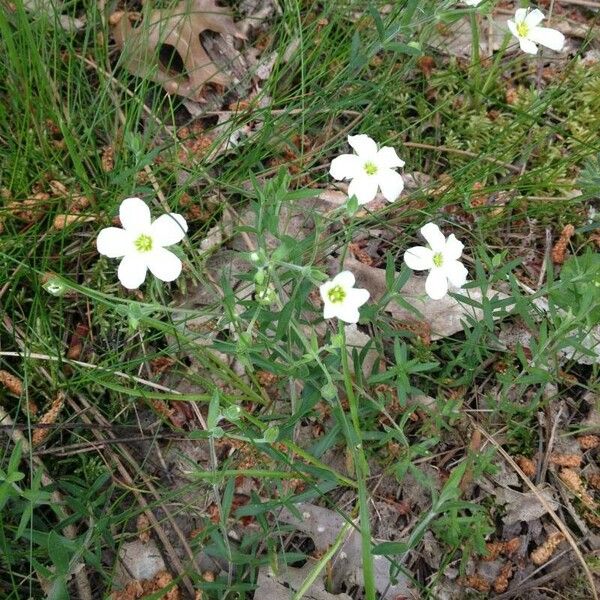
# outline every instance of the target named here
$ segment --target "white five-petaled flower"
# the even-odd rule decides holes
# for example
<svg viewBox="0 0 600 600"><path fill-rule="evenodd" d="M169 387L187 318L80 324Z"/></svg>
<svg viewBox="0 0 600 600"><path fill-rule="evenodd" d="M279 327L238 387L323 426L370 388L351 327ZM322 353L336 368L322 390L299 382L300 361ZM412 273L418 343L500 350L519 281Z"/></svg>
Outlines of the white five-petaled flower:
<svg viewBox="0 0 600 600"><path fill-rule="evenodd" d="M336 317L347 323L357 323L359 319L359 307L368 301L370 294L368 290L359 288L354 288L355 278L353 274L349 271L343 271L330 280L320 286L320 294L324 303L324 319Z"/></svg>
<svg viewBox="0 0 600 600"><path fill-rule="evenodd" d="M342 154L333 160L330 167L330 174L335 180L351 179L348 189L349 197L356 196L359 204L365 204L375 199L379 187L386 200L393 202L399 197L404 187L403 178L394 169L404 166L404 162L398 157L393 147L385 147L379 148L373 139L364 134L353 136L348 136L348 141L356 154Z"/></svg>
<svg viewBox="0 0 600 600"><path fill-rule="evenodd" d="M165 248L181 241L187 231L187 223L182 215L171 213L164 214L152 223L150 209L141 198L126 198L120 205L119 215L122 228L110 227L101 230L97 239L97 248L99 253L110 258L122 258L118 268L118 277L122 285L129 289L136 289L144 282L148 268L158 279L167 282L174 281L180 275L182 268L181 259Z"/></svg>
<svg viewBox="0 0 600 600"><path fill-rule="evenodd" d="M404 253L404 261L408 267L414 270L431 270L425 282L425 289L429 297L435 300L443 298L448 291L449 283L454 287L459 288L466 283L468 273L463 264L459 262L464 246L452 233L447 239L436 224L428 223L420 229L421 234L428 243L428 247L420 246L411 248Z"/></svg>
<svg viewBox="0 0 600 600"><path fill-rule="evenodd" d="M538 50L537 44L544 46L556 51L562 50L565 40L565 36L560 32L552 28L540 27L539 25L545 18L544 14L538 9L531 9L520 8L516 10L514 21L508 19L507 24L510 31L518 40L522 51L531 54L537 54Z"/></svg>

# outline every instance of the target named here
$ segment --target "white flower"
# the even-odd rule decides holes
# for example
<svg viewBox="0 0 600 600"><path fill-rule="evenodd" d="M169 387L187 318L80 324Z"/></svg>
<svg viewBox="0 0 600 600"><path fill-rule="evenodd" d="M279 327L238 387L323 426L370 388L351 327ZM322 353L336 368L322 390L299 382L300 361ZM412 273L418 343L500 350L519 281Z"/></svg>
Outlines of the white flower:
<svg viewBox="0 0 600 600"><path fill-rule="evenodd" d="M404 162L397 155L395 150L391 147L383 147L378 149L376 142L364 134L353 136L348 136L348 142L357 154L344 154L337 157L331 162L330 173L335 180L351 179L348 190L348 196L356 196L360 205L365 204L375 199L379 187L387 201L392 202L398 198L404 187L403 179L394 169L404 166Z"/></svg>
<svg viewBox="0 0 600 600"><path fill-rule="evenodd" d="M101 230L97 239L97 248L99 253L110 258L122 258L118 268L118 277L123 286L129 289L136 289L144 282L148 268L159 279L166 282L174 281L180 275L182 268L181 260L174 254L165 248L181 241L187 231L187 223L182 215L172 213L164 214L151 223L150 208L139 198L126 198L121 204L119 214L122 228L110 227Z"/></svg>
<svg viewBox="0 0 600 600"><path fill-rule="evenodd" d="M464 246L453 234L446 239L437 225L430 223L422 227L420 231L422 236L428 242L428 247L420 246L411 248L404 253L404 261L408 267L414 270L430 270L425 285L426 292L431 298L437 300L443 298L448 290L448 281L454 287L459 288L466 282L468 273L463 264L458 260L461 256Z"/></svg>
<svg viewBox="0 0 600 600"><path fill-rule="evenodd" d="M551 28L539 27L539 25L545 17L539 9L528 9L520 8L516 10L514 21L508 19L507 24L510 31L518 40L522 51L531 54L537 54L538 50L537 43L556 51L562 50L565 40L565 36L560 32Z"/></svg>
<svg viewBox="0 0 600 600"><path fill-rule="evenodd" d="M359 307L366 303L371 295L367 289L354 289L355 279L354 275L349 271L343 271L337 275L331 280L320 286L320 294L324 303L324 319L336 317L347 323L357 323L359 319Z"/></svg>
<svg viewBox="0 0 600 600"><path fill-rule="evenodd" d="M475 7L477 6L483 2L483 0L463 0L464 4Z"/></svg>

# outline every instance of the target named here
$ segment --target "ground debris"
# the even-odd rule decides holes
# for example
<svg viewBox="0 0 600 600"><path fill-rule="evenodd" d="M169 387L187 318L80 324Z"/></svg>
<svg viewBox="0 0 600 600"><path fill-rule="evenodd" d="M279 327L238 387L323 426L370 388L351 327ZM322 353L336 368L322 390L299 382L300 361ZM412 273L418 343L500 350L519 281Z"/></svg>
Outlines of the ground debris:
<svg viewBox="0 0 600 600"><path fill-rule="evenodd" d="M0 370L0 385L4 386L9 392L19 397L23 392L23 385L21 380L17 377L5 370Z"/></svg>
<svg viewBox="0 0 600 600"><path fill-rule="evenodd" d="M149 12L146 20L136 28L132 26L127 12L114 13L111 17L111 23L116 44L123 52L123 64L132 74L152 80L162 85L168 93L180 95L196 101L202 100L204 86L208 83L226 86L231 81L214 62L203 47L200 37L203 32L210 31L239 38L243 38L226 9L217 5L214 0L185 0L168 9L156 9ZM178 72L176 59L171 56L171 64L165 66L159 58L159 49L166 45L171 46L178 55L182 65Z"/></svg>
<svg viewBox="0 0 600 600"><path fill-rule="evenodd" d="M47 412L43 414L38 423L38 425L49 425L55 423L61 410L62 410L65 400L65 393L59 392L56 396ZM45 440L51 430L46 427L41 428L36 428L32 436L32 445L36 446L40 444Z"/></svg>
<svg viewBox="0 0 600 600"><path fill-rule="evenodd" d="M560 532L555 532L545 542L531 553L530 557L535 566L539 566L546 563L551 557L560 543L564 540L564 535Z"/></svg>

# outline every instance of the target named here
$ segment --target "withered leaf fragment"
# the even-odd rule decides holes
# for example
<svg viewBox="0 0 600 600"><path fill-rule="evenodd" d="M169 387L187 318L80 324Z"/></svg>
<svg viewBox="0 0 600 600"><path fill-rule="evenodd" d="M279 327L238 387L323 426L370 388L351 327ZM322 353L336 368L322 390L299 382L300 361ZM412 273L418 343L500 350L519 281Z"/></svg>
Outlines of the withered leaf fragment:
<svg viewBox="0 0 600 600"><path fill-rule="evenodd" d="M201 43L200 34L206 31L210 31L243 39L243 35L237 28L226 8L218 6L214 0L182 0L172 8L150 10L135 28L131 23L127 12L114 13L110 19L116 44L122 51L121 61L124 67L135 75L152 80L162 85L168 93L181 95L196 101L201 101L204 84L211 83L227 86L230 78L218 68L207 53ZM179 72L160 61L160 52L169 46L176 50L182 62L183 69Z"/></svg>

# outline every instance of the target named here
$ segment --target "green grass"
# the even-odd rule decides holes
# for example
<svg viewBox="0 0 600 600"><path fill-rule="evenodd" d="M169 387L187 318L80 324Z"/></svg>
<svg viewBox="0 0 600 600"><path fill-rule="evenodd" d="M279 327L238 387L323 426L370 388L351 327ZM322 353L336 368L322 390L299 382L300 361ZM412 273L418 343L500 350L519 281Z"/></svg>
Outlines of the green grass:
<svg viewBox="0 0 600 600"><path fill-rule="evenodd" d="M426 530L434 533L443 553L442 562L465 570L469 557L485 553L485 541L496 525L497 507L464 496L461 481L467 469L474 481L495 469L491 451L468 452L473 421L499 438L511 454L533 455L539 446L538 413L555 400L544 393L548 385L577 402L585 391L599 391L597 367L557 362L558 351L597 322L596 263L556 275L550 263L538 294L572 313L541 315L517 281L537 290L537 280L519 264L529 249L541 264L545 250L545 227L556 237L566 223L576 225L571 249L581 255L588 243L590 200L598 195L600 108L600 66L562 55L553 64L557 75L537 81L537 61L508 50L494 71L434 53L427 45L441 18L454 11L454 2L397 2L391 13L378 17L378 1L358 19L365 2L284 0L270 27L264 57L279 52L271 74L259 93L270 105L234 114L216 135L214 147L240 127L260 121L262 128L231 154L181 163L176 128L183 124L181 100L122 70L103 15L94 3L87 6L87 29L75 35L56 27L53 19L25 12L20 2L0 14L0 183L7 191L0 209L0 367L22 379L24 390L19 397L0 388L0 405L16 424L29 424L28 401L45 410L60 391L68 399L39 454L3 435L0 450L0 596L9 599L77 594L71 574L83 560L95 595L109 594L119 545L135 537L135 522L146 504L162 528L171 532L173 519L193 519L201 533L186 543L191 554L201 551L236 563L235 574L207 584L184 551L172 571L183 589L204 589L209 598L251 598L259 564L277 566L304 553L270 517L302 499L331 506L361 531L366 598L376 598L372 575L373 554L386 554L398 568L419 549ZM408 275L401 254L416 241L417 229L430 220L439 221L466 243L470 275L477 285L505 289L515 306L509 319L522 319L534 333L531 358L520 350L499 353L491 310L509 302L484 303L485 318L461 333L427 344L372 303L361 314L382 365L369 379L359 369L365 353L353 352L351 370L343 333L330 324L316 333L321 316L308 299L323 278L328 254L345 249L358 234L373 229L394 233L382 241L390 294L399 297ZM319 235L289 241L280 231L282 209L305 197L307 189L330 185L329 160L346 149L345 136L361 132L397 149L409 172L425 172L433 182L377 212L313 215ZM98 256L95 246L96 233L111 222L123 197L142 195L161 213L157 188L171 211L187 213L186 194L203 215L192 223L185 251L185 276L170 288L148 278L140 294L127 294L116 278L116 262ZM252 265L240 287L206 277L209 254L199 249L207 231L232 209L243 215L249 206L256 218L245 229L262 249L274 236L281 246ZM429 501L402 541L381 545L372 539L374 482L381 473L400 482L411 475L423 489ZM91 200L83 215L95 218L56 231L53 219L66 212L69 199L52 196L31 219L20 219L13 206L48 188L53 179ZM157 464L156 452L132 441L143 434L166 452L183 437L207 450L205 463L181 455L190 477L176 488ZM208 423L205 431L194 416L194 431L178 431L156 407L176 400L196 405ZM280 302L267 307L241 294L260 271L274 287ZM195 343L185 322L201 317L221 333L208 347ZM78 323L89 328L80 362L64 358ZM326 430L309 443L297 436L306 423L317 424L324 408L332 414ZM253 516L256 528L238 543L227 539L233 520ZM240 476L254 479L254 494L242 508L234 502ZM216 287L212 302L180 308L192 293ZM454 450L436 481L425 467L450 449ZM165 380L149 370L153 360L164 357L174 360ZM423 579L407 569L425 598L432 595L437 577ZM405 401L418 390L436 399L430 410ZM436 60L429 77L419 67L418 47ZM102 171L103 148L114 147L114 169ZM48 272L64 287L57 296L46 291ZM472 203L474 197L505 197L503 205ZM226 441L240 446L231 456L216 452ZM211 522L206 509L214 502L221 516ZM225 361L233 358L246 369L243 377ZM352 503L336 506L342 492L352 492ZM298 45L286 64L282 58L291 43ZM345 467L330 461L332 454L345 457ZM272 386L263 383L264 371L276 377ZM74 540L66 534L66 525L76 525ZM163 427L146 427L149 415Z"/></svg>

